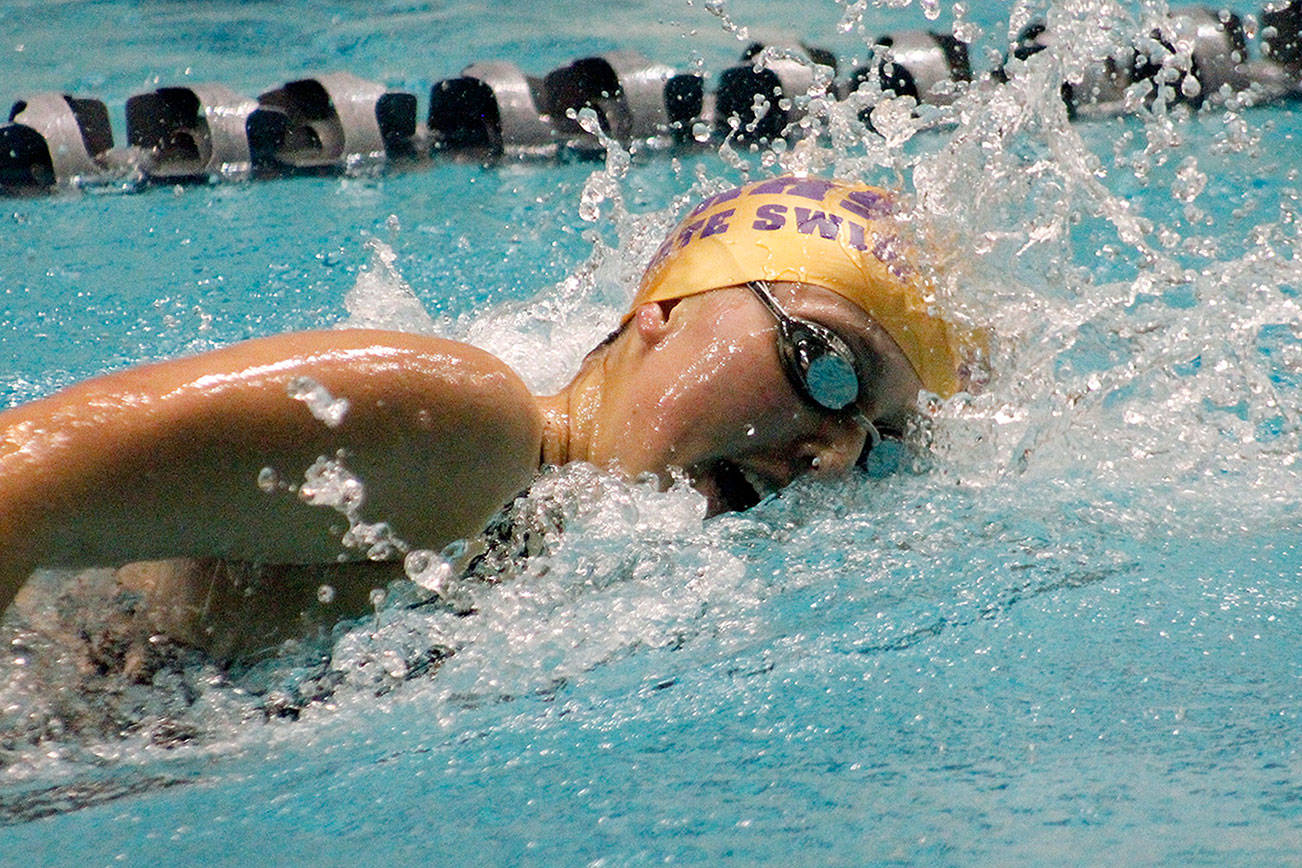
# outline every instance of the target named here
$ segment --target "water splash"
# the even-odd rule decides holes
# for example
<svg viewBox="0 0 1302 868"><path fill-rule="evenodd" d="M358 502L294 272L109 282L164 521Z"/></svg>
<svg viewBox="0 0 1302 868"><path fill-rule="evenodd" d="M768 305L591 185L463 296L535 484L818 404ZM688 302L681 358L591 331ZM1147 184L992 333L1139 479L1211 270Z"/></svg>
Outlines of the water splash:
<svg viewBox="0 0 1302 868"><path fill-rule="evenodd" d="M344 304L349 316L340 327L389 329L425 334L437 334L439 327L400 272L397 265L397 254L391 245L378 238L368 238L365 244L371 253L369 262L359 273L353 286L345 297ZM398 222L392 215L388 223L390 231L397 232Z"/></svg>
<svg viewBox="0 0 1302 868"><path fill-rule="evenodd" d="M630 153L618 142L614 140L603 130L597 112L589 107L585 107L572 114L583 130L596 139L605 153L605 167L601 170L592 172L586 181L579 200L579 217L587 222L594 223L601 219L601 205L607 201L613 209L611 218L618 219L626 214L623 199L621 182L627 174L631 163Z"/></svg>
<svg viewBox="0 0 1302 868"><path fill-rule="evenodd" d="M305 404L314 417L330 428L336 428L343 422L350 405L349 399L341 397L336 398L320 383L308 376L299 376L290 380L287 384L286 390L289 397Z"/></svg>
<svg viewBox="0 0 1302 868"><path fill-rule="evenodd" d="M414 550L406 555L404 562L404 571L409 579L421 588L436 594L440 594L445 591L454 574L454 566L451 560L429 550Z"/></svg>
<svg viewBox="0 0 1302 868"><path fill-rule="evenodd" d="M341 537L341 544L347 548L362 550L371 561L391 560L408 551L410 547L394 534L387 522L365 522L360 515L365 501L365 487L363 481L349 470L345 463L345 454L341 451L332 458L321 456L305 471L303 483L298 486L298 497L304 504L332 509L348 519L348 527Z"/></svg>
<svg viewBox="0 0 1302 868"><path fill-rule="evenodd" d="M703 5L708 12L718 18L724 30L730 33L739 41L745 41L750 38L749 28L736 23L728 11L726 0L704 0Z"/></svg>
<svg viewBox="0 0 1302 868"><path fill-rule="evenodd" d="M451 329L508 360L539 390L560 385L587 349L614 324L643 263L686 201L770 170L833 172L906 189L935 232L937 307L991 332L995 376L985 392L930 406L906 445L886 445L869 472L830 486L801 483L749 514L703 521L704 502L680 480L663 492L581 464L549 475L512 508L511 552L476 575L447 553L407 552L411 588L390 588L377 614L338 631L325 672L287 654L270 671L302 698L327 692L339 708L403 686L448 718L475 704L560 690L619 660L668 649L690 648L694 662L782 651L841 646L880 656L1004 611L1026 596L1124 575L1135 566L1125 547L1135 540L1229 535L1241 529L1297 526L1302 368L1297 174L1279 155L1288 118L1236 108L1194 111L1176 99L1188 81L1188 51L1149 45L1163 71L1159 87L1134 87L1131 119L1073 124L1060 97L1061 87L1159 23L1159 3L1132 10L1111 2L1038 3L1013 3L1004 31L1010 40L1033 18L1044 14L1063 38L1040 55L1008 64L1008 83L979 82L940 110L883 94L871 80L849 100L829 100L825 88L803 95L804 131L797 146L752 152L728 142L719 153L657 174L605 140L606 164L588 176L576 206L593 254L538 298L475 312ZM392 247L372 240L372 260L349 294L350 323L431 332L436 326L398 272ZM387 555L406 551L382 527L358 520L365 490L337 455L308 470L305 499L347 516L351 542ZM225 738L260 702L200 686L206 711L179 713L155 693L150 709ZM805 624L813 640L773 627L775 599L807 592L823 607L862 606L840 634ZM57 708L46 715L47 740L74 754L83 744L60 742ZM844 32L859 30L864 5L847 6ZM29 700L21 673L7 683L17 705ZM723 3L708 10L740 35ZM601 141L595 118L580 113L579 124ZM1277 179L1275 194L1260 192L1257 176ZM195 663L186 678L197 682L213 674ZM956 28L971 23L955 8Z"/></svg>

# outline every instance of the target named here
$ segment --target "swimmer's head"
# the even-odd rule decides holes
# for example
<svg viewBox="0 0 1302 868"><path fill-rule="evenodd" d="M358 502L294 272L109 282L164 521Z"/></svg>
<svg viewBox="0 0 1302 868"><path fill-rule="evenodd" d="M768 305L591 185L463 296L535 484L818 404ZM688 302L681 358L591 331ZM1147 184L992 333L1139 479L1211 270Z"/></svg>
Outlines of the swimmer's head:
<svg viewBox="0 0 1302 868"><path fill-rule="evenodd" d="M792 282L824 287L862 309L894 340L926 389L946 398L965 387L961 361L965 340L963 332L931 311L931 286L911 262L912 252L895 219L896 205L888 192L870 186L820 178L786 176L742 186L710 197L696 206L667 237L644 274L633 305L678 299L753 281Z"/></svg>

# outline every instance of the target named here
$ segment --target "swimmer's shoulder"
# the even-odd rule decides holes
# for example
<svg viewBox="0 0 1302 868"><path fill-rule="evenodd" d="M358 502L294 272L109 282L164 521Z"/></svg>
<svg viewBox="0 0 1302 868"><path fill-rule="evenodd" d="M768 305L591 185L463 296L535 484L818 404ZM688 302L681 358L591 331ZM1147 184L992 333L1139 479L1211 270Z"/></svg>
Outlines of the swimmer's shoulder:
<svg viewBox="0 0 1302 868"><path fill-rule="evenodd" d="M380 440L397 449L408 442L451 477L463 476L465 467L496 466L499 473L513 467L528 475L512 475L512 484L523 486L537 469L544 420L539 403L518 374L505 362L481 348L444 338L386 330L341 329L293 333L254 340L233 349L253 357L229 367L255 367L264 359L295 360L294 368L322 386L331 397L349 402L339 429L340 433L364 437L366 428L384 433ZM481 469L476 475L493 475Z"/></svg>
<svg viewBox="0 0 1302 868"><path fill-rule="evenodd" d="M25 429L92 422L97 427L168 423L169 419L221 409L233 421L241 408L255 414L284 411L296 403L286 399L298 383L308 390L320 385L330 398L348 401L341 428L385 423L436 429L444 435L486 427L488 436L529 443L528 451L535 457L542 430L542 414L536 399L515 371L491 353L471 345L439 337L376 329L336 329L291 332L250 339L200 354L137 366L84 381L50 396L0 413L0 429Z"/></svg>
<svg viewBox="0 0 1302 868"><path fill-rule="evenodd" d="M289 479L297 478L321 458L343 458L350 471L366 483L366 514L386 521L410 544L435 548L480 530L498 509L531 481L539 466L543 425L539 403L508 365L483 350L445 339L389 331L330 330L257 338L205 353L110 373L0 414L0 609L38 565L108 565L176 557L215 557L270 563L329 563L340 551L329 510L305 509L297 497L268 495L259 482L267 467Z"/></svg>
<svg viewBox="0 0 1302 868"><path fill-rule="evenodd" d="M299 333L297 340L307 343L305 350L328 358L337 353L342 362L322 364L321 372L341 393L351 401L372 401L378 407L409 400L420 422L435 426L441 414L454 427L468 428L487 425L491 440L527 441L534 456L542 434L542 412L536 398L518 374L500 358L474 345L437 337L382 330L350 329Z"/></svg>
<svg viewBox="0 0 1302 868"><path fill-rule="evenodd" d="M260 356L309 359L323 374L346 382L351 374L359 386L366 377L392 381L385 385L397 385L404 380L430 388L446 388L473 401L483 400L517 402L531 407L535 405L532 394L517 373L508 365L490 352L466 343L439 337L379 329L337 329L296 332L256 339L234 346L251 350Z"/></svg>

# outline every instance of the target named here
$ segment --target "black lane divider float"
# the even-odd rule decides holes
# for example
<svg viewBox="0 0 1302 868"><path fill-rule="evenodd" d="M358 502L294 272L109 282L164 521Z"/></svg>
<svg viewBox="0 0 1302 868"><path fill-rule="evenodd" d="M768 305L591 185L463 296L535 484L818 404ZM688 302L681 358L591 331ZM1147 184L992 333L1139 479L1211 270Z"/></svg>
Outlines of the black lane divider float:
<svg viewBox="0 0 1302 868"><path fill-rule="evenodd" d="M0 195L30 195L81 187L169 184L327 173L355 173L420 165L442 156L461 154L481 159L601 155L604 146L579 121L580 110L591 109L606 137L654 150L690 147L729 137L740 142L764 142L799 134L800 100L815 81L815 64L832 70L831 96L842 99L864 86L933 106L947 106L973 78L966 45L949 35L905 30L878 38L870 63L839 80L833 53L799 44L748 47L740 65L723 71L712 94L699 74L682 74L628 51L580 59L537 79L505 60L477 63L432 87L425 124L417 121L417 97L341 72L291 81L252 100L218 84L185 84L131 96L126 102L127 146L115 147L107 107L99 100L46 91L17 100L0 132ZM1291 0L1281 8L1275 3L1257 17L1263 57L1250 60L1240 17L1199 7L1173 11L1166 23L1063 87L1062 96L1072 117L1108 116L1127 111L1127 89L1145 82L1168 86L1169 100L1197 105L1247 91L1254 102L1302 98L1302 0ZM1021 61L1053 44L1053 33L1037 22L1024 29L1011 51ZM991 82L1006 80L1002 67L988 74Z"/></svg>

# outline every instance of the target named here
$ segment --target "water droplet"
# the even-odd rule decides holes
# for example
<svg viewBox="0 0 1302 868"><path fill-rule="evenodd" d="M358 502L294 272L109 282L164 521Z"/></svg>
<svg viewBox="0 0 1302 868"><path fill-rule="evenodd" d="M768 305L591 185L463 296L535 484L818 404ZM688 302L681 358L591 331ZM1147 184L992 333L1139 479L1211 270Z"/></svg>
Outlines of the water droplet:
<svg viewBox="0 0 1302 868"><path fill-rule="evenodd" d="M862 27L864 14L867 4L867 0L855 0L847 5L842 17L837 24L837 31L844 34L849 33L857 27Z"/></svg>
<svg viewBox="0 0 1302 868"><path fill-rule="evenodd" d="M350 406L349 401L345 398L334 398L322 384L307 376L301 376L291 379L287 385L287 392L290 397L304 403L315 418L332 428L341 424Z"/></svg>
<svg viewBox="0 0 1302 868"><path fill-rule="evenodd" d="M430 550L414 550L408 554L404 560L404 571L410 580L419 586L433 593L440 594L445 590L454 572L453 565L449 560Z"/></svg>
<svg viewBox="0 0 1302 868"><path fill-rule="evenodd" d="M600 217L600 205L604 198L601 194L590 187L586 187L580 196L579 213L580 218L586 222L596 222Z"/></svg>
<svg viewBox="0 0 1302 868"><path fill-rule="evenodd" d="M1189 203L1195 200L1204 190L1208 182L1208 176L1199 170L1196 157L1190 155L1183 160L1176 173L1176 179L1172 186L1172 194L1182 202Z"/></svg>
<svg viewBox="0 0 1302 868"><path fill-rule="evenodd" d="M275 469L270 467L264 467L258 472L257 483L259 488L266 493L272 493L277 490L280 484L280 479L279 475Z"/></svg>
<svg viewBox="0 0 1302 868"><path fill-rule="evenodd" d="M575 112L575 118L581 127L587 132L593 135L599 135L602 131L599 115L591 106L586 106Z"/></svg>
<svg viewBox="0 0 1302 868"><path fill-rule="evenodd" d="M400 549L393 539L387 536L370 544L365 553L369 561L387 561L392 560L400 553ZM382 524L387 535L388 532L387 525Z"/></svg>

